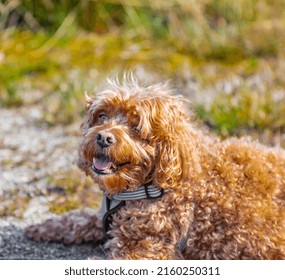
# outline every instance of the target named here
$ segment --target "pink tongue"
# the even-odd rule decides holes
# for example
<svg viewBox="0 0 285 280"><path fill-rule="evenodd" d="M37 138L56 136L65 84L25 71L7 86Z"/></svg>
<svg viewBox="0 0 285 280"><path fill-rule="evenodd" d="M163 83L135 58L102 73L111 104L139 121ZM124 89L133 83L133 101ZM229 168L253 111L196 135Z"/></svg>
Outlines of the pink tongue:
<svg viewBox="0 0 285 280"><path fill-rule="evenodd" d="M103 171L104 170L108 169L112 166L112 162L102 162L98 159L95 159L94 157L93 162L93 163L96 169L99 170Z"/></svg>

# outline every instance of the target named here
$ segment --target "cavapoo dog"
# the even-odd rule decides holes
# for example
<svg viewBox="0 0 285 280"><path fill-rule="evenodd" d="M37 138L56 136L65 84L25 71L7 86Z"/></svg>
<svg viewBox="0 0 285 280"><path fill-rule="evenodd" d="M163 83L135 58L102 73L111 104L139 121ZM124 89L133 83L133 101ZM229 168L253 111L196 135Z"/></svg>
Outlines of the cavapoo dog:
<svg viewBox="0 0 285 280"><path fill-rule="evenodd" d="M92 97L86 96L86 117L82 126L83 136L79 151L79 167L99 185L103 193L102 212L97 215L92 215L85 212L70 213L60 218L48 220L42 224L29 226L26 231L28 237L41 241L59 241L80 243L86 241L96 241L106 238L105 247L108 259L285 259L285 151L279 148L270 148L249 140L233 138L223 141L207 134L197 127L190 118L182 98L175 95L167 84L140 86L136 79L131 76L120 83L115 80L110 82L106 89Z"/></svg>

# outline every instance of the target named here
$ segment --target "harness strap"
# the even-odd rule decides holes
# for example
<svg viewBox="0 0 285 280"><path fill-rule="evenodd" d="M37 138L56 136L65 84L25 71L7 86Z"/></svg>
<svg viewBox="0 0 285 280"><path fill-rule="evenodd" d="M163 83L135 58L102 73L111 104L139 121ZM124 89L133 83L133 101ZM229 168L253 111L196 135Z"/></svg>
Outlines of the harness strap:
<svg viewBox="0 0 285 280"><path fill-rule="evenodd" d="M113 196L112 199L120 201L136 200L145 199L155 199L160 197L164 194L164 190L160 189L157 187L150 184L145 185L141 186L140 187L133 191L125 191L116 195Z"/></svg>
<svg viewBox="0 0 285 280"><path fill-rule="evenodd" d="M102 208L104 216L102 222L106 235L110 227L110 224L112 220L112 215L122 207L125 205L125 201L118 201L119 203L116 202L115 204L111 205L112 204L112 200L108 198L108 197L104 195L102 203ZM107 210L104 210L105 209Z"/></svg>
<svg viewBox="0 0 285 280"><path fill-rule="evenodd" d="M181 253L183 252L187 245L187 238L182 238L184 239L181 239L178 245L178 247Z"/></svg>
<svg viewBox="0 0 285 280"><path fill-rule="evenodd" d="M110 227L110 224L112 220L112 215L122 207L125 205L125 201L139 200L144 199L153 199L160 198L164 194L164 190L157 188L159 187L153 186L151 182L147 184L142 186L133 191L125 191L113 196L113 197L109 198L106 194L104 194L102 204L103 222L103 226L106 233L107 233Z"/></svg>
<svg viewBox="0 0 285 280"><path fill-rule="evenodd" d="M114 196L110 198L105 194L103 196L102 205L103 223L103 227L108 238L107 232L109 231L112 220L112 215L125 205L126 201L131 201L145 199L154 199L162 197L165 192L164 190L157 188L159 187L154 186L150 183L142 186L133 191L125 191ZM187 239L185 238L180 241L178 245L180 251L182 252L185 248Z"/></svg>

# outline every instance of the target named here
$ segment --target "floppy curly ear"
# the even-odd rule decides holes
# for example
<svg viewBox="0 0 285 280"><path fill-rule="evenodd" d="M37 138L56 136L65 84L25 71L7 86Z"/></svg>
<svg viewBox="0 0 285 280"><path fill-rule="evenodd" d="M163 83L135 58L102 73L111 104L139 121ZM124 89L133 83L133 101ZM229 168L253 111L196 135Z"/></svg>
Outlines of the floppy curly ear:
<svg viewBox="0 0 285 280"><path fill-rule="evenodd" d="M153 177L154 184L166 189L175 188L179 182L182 182L186 180L189 180L191 173L200 173L201 169L199 161L199 156L197 152L197 145L193 140L188 137L192 135L181 133L182 138L177 139L166 139L157 145L157 151L155 167L155 171Z"/></svg>
<svg viewBox="0 0 285 280"><path fill-rule="evenodd" d="M197 173L201 172L200 162L198 152L198 140L194 130L191 126L188 119L184 113L180 103L173 99L169 101L163 100L164 102L159 104L157 112L158 117L150 121L155 122L151 126L158 128L154 135L157 135L156 144L156 156L155 171L153 175L153 183L166 189L175 188L179 182L188 181L190 177L190 173Z"/></svg>

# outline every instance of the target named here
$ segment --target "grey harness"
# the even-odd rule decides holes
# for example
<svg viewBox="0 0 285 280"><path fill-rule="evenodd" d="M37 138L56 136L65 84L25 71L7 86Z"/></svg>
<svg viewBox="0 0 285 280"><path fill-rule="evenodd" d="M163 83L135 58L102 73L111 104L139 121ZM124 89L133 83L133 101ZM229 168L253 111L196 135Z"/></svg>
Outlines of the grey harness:
<svg viewBox="0 0 285 280"><path fill-rule="evenodd" d="M110 198L104 194L102 203L103 225L106 234L109 229L110 224L112 219L112 215L122 207L124 206L126 201L146 199L154 199L162 197L164 193L164 190L157 188L159 187L154 186L150 183L145 185L144 185L133 191L125 191L116 195L115 195L111 198Z"/></svg>
<svg viewBox="0 0 285 280"><path fill-rule="evenodd" d="M162 197L165 191L149 183L149 184L144 185L133 191L125 191L116 195L115 195L110 198L105 194L103 196L102 205L103 223L103 227L108 238L108 233L112 219L112 215L125 205L125 202L128 201L146 199L154 199ZM187 239L185 238L179 242L179 248L181 252L185 249Z"/></svg>

